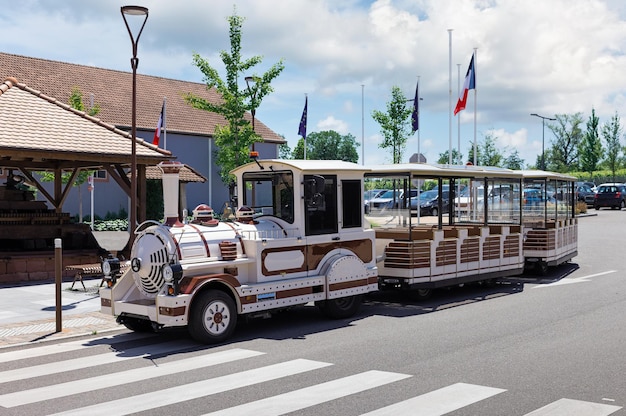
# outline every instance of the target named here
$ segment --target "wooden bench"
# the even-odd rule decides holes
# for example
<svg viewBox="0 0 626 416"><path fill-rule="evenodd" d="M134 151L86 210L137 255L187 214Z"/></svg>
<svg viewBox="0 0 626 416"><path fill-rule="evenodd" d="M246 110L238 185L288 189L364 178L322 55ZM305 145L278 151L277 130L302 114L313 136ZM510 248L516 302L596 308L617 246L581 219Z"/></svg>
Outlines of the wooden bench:
<svg viewBox="0 0 626 416"><path fill-rule="evenodd" d="M84 277L90 277L103 276L99 286L101 288L105 280L100 263L92 263L90 264L69 265L65 267L65 270L70 271L75 271L74 279L70 288L73 289L75 283L78 281L83 285L84 290L86 290L83 280ZM120 265L120 270L123 274L127 270L129 266L129 262L122 262Z"/></svg>

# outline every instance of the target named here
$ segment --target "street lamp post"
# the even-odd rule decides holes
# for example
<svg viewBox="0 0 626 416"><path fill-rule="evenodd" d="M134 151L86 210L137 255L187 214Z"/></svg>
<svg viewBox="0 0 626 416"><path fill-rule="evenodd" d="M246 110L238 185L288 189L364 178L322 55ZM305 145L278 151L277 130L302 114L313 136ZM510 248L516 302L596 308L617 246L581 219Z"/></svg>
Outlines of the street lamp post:
<svg viewBox="0 0 626 416"><path fill-rule="evenodd" d="M130 236L128 245L132 245L134 238L134 231L137 221L137 168L136 145L136 71L138 66L137 49L138 42L148 17L148 8L140 6L122 6L120 10L132 42L132 56L131 60L132 74L132 95L131 142L131 203L129 223ZM135 38L127 20L127 16L141 16L144 20Z"/></svg>
<svg viewBox="0 0 626 416"><path fill-rule="evenodd" d="M545 170L545 120L550 120L555 122L556 118L545 117L532 112L531 116L534 116L542 119L542 144L541 165L541 170Z"/></svg>

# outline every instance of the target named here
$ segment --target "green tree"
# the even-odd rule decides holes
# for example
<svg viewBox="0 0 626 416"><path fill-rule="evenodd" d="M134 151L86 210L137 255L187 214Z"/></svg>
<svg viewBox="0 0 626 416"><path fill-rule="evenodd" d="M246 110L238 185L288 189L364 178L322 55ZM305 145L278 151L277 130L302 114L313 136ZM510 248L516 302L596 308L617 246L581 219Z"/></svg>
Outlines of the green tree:
<svg viewBox="0 0 626 416"><path fill-rule="evenodd" d="M501 167L504 160L503 152L497 147L497 138L491 134L487 134L482 140L479 140L476 146L476 161L479 166L492 166ZM469 150L468 160L473 161L474 159L474 146L472 145Z"/></svg>
<svg viewBox="0 0 626 416"><path fill-rule="evenodd" d="M517 149L515 149L505 158L503 162L502 167L514 170L520 170L524 168L524 160L520 158L519 153Z"/></svg>
<svg viewBox="0 0 626 416"><path fill-rule="evenodd" d="M407 106L407 100L398 86L393 86L391 92L392 98L387 104L387 113L376 110L372 111L372 116L376 122L380 123L383 140L379 145L380 148L385 149L391 148L392 152L392 163L401 163L406 143L411 132L411 120L412 106Z"/></svg>
<svg viewBox="0 0 626 416"><path fill-rule="evenodd" d="M283 143L278 146L278 157L281 159L291 159L292 155L291 150L287 142ZM284 140L284 136L281 135L281 136Z"/></svg>
<svg viewBox="0 0 626 416"><path fill-rule="evenodd" d="M604 164L612 173L613 181L615 181L616 172L622 165L622 158L620 155L624 150L620 142L623 132L618 114L616 113L612 118L603 125L601 130L602 136L606 145Z"/></svg>
<svg viewBox="0 0 626 416"><path fill-rule="evenodd" d="M598 169L598 165L603 155L603 150L601 140L599 134L599 119L596 115L594 107L592 109L592 113L587 122L587 130L583 137L580 145L579 154L580 167L582 171L589 173L591 180L593 176L593 172Z"/></svg>
<svg viewBox="0 0 626 416"><path fill-rule="evenodd" d="M307 135L306 143L307 149L307 159L312 160L339 160L353 162L358 162L358 157L357 146L359 146L354 136L350 134L342 135L335 131L330 130L328 131L315 132ZM302 159L304 155L304 143L299 141L297 146L293 154L295 159Z"/></svg>
<svg viewBox="0 0 626 416"><path fill-rule="evenodd" d="M456 149L452 149L452 163L458 165L464 164L463 163L463 155ZM449 150L447 150L441 153L440 153L438 158L437 161L438 164L448 164L450 159L449 158Z"/></svg>
<svg viewBox="0 0 626 416"><path fill-rule="evenodd" d="M270 84L285 68L282 60L272 66L260 76L253 75L254 83L248 88L239 88L240 75L245 76L250 69L262 62L262 56L255 56L242 60L241 49L242 27L244 18L235 14L228 17L230 38L230 53L226 51L221 51L220 56L226 70L226 79L222 80L217 70L210 65L209 61L204 59L197 53L193 55L193 61L203 74L207 89L215 88L222 100L218 102L211 102L189 93L184 96L187 103L196 108L222 115L229 124L221 126L216 126L214 135L217 148L215 162L220 168L220 175L225 185L233 185L234 179L230 174L231 170L249 161L249 152L253 143L261 141L260 137L254 132L249 121L244 119L245 112L257 109L264 97L274 90Z"/></svg>
<svg viewBox="0 0 626 416"><path fill-rule="evenodd" d="M555 137L550 150L551 161L550 161L551 169L560 172L566 172L578 169L578 151L583 135L581 127L582 121L582 113L576 113L572 115L563 114L555 115L557 122L548 124L549 129L554 133Z"/></svg>

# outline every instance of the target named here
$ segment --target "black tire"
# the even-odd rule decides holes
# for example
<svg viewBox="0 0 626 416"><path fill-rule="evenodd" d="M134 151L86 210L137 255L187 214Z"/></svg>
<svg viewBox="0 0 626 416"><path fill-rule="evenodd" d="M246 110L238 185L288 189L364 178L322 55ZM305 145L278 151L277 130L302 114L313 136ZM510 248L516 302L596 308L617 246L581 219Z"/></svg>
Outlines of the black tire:
<svg viewBox="0 0 626 416"><path fill-rule="evenodd" d="M125 317L119 321L128 329L135 332L141 332L143 333L154 332L154 328L151 321L135 318Z"/></svg>
<svg viewBox="0 0 626 416"><path fill-rule="evenodd" d="M431 214L434 216L438 216L438 209L436 208L432 208L431 210Z"/></svg>
<svg viewBox="0 0 626 416"><path fill-rule="evenodd" d="M229 338L234 331L236 326L238 317L235 303L232 298L222 291L218 290L209 290L199 294L192 304L188 324L188 329L191 336L197 341L206 344L212 344L222 342Z"/></svg>
<svg viewBox="0 0 626 416"><path fill-rule="evenodd" d="M600 208L598 205L594 205L594 209L597 210L601 209Z"/></svg>
<svg viewBox="0 0 626 416"><path fill-rule="evenodd" d="M548 269L549 271L548 264L545 262L541 261L536 264L536 269L537 273L541 276L546 276L548 273Z"/></svg>
<svg viewBox="0 0 626 416"><path fill-rule="evenodd" d="M411 297L413 299L420 300L424 300L428 299L432 296L433 290L430 288L424 288L422 289L418 289L410 291Z"/></svg>
<svg viewBox="0 0 626 416"><path fill-rule="evenodd" d="M362 303L362 295L355 295L341 298L326 300L317 304L323 314L332 319L341 319L350 317L356 314L360 308Z"/></svg>
<svg viewBox="0 0 626 416"><path fill-rule="evenodd" d="M618 208L620 210L624 208L625 208L626 204L624 200L622 200L621 199L620 204Z"/></svg>

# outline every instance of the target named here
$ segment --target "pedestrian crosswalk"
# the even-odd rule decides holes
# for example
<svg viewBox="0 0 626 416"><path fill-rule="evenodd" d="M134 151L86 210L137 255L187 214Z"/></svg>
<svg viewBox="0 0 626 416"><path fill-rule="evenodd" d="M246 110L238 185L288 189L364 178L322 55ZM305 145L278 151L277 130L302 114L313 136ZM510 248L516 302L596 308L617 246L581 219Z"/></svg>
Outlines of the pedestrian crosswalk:
<svg viewBox="0 0 626 416"><path fill-rule="evenodd" d="M410 393L419 385L419 375L373 369L351 373L347 370L335 371L337 363L301 358L280 359L268 352L242 348L197 349L197 344L185 340L161 342L157 339L142 338L136 334L126 334L113 338L102 337L88 341L73 341L0 353L0 415L86 415L170 414L190 414L208 416L276 416L297 413L333 403L342 403L355 411L351 414L365 416L441 416L492 400L512 400L507 394L510 389L460 382L414 394ZM617 404L601 403L556 397L552 403L536 403L536 409L518 416L606 416L614 414L623 408ZM390 404L376 405L376 399L356 404L357 398L379 395L381 390L387 392L396 391L401 398ZM252 389L257 393L250 396L233 393Z"/></svg>

